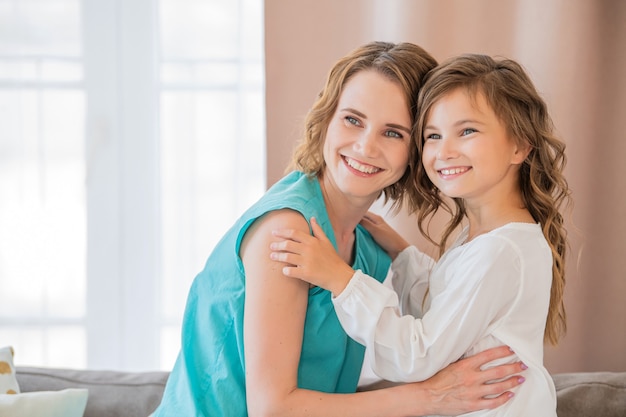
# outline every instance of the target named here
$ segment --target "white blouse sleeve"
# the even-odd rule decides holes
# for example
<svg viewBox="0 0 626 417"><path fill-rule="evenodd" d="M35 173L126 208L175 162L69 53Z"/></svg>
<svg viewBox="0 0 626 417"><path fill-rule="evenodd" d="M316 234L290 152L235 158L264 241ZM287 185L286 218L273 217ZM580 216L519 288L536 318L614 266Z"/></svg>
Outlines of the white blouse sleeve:
<svg viewBox="0 0 626 417"><path fill-rule="evenodd" d="M428 281L431 269L435 266L435 262L432 258L420 251L414 246L409 246L402 251L391 264L391 281L392 287L399 297L400 314L411 315L419 318L423 316L422 306L424 305L425 297L428 287Z"/></svg>
<svg viewBox="0 0 626 417"><path fill-rule="evenodd" d="M521 258L517 248L511 241L500 238L481 239L481 243L455 249L464 251L456 260L453 267L439 272L434 285L444 285L446 289L433 295L429 309L421 319L400 313L398 295L374 279L358 271L341 294L333 299L334 306L342 326L350 336L367 347L366 351L373 369L380 377L391 381L404 382L425 380L449 364L457 360L481 337L497 323L497 319L503 316L516 298L520 283Z"/></svg>

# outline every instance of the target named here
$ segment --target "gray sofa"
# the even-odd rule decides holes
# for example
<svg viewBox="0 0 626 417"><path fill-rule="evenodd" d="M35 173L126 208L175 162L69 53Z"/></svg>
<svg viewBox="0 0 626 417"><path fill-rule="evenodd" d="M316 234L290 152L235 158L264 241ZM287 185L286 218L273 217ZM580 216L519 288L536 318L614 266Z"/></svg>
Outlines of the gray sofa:
<svg viewBox="0 0 626 417"><path fill-rule="evenodd" d="M21 367L17 367L17 379L22 392L59 390L67 388L88 388L89 395L84 417L146 417L158 406L169 373L163 371L151 372L127 372ZM626 372L588 372L586 373L567 373L553 375L558 395L558 417L626 417Z"/></svg>

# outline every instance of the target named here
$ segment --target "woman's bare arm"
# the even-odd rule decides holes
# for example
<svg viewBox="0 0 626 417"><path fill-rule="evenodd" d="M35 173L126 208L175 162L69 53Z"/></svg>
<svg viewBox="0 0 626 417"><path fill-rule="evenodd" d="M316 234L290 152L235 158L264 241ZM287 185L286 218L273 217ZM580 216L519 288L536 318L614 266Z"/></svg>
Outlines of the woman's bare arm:
<svg viewBox="0 0 626 417"><path fill-rule="evenodd" d="M515 376L497 384L485 384L488 380L503 377L520 371L519 365L498 368L498 370L480 371L476 363L462 361L451 366L427 381L371 391L351 394L330 394L297 388L297 373L300 356L309 285L303 281L285 277L282 273L281 264L270 260L270 243L276 239L272 234L272 230L286 228L308 231L308 224L301 215L290 210L282 210L271 213L256 221L248 231L242 243L241 254L246 272L246 297L244 321L244 340L248 410L250 416L342 416L415 416L433 414L456 414L482 408L492 408L502 404L508 400L507 391L519 383ZM497 399L481 399L486 395L501 394ZM502 350L500 356L507 356Z"/></svg>

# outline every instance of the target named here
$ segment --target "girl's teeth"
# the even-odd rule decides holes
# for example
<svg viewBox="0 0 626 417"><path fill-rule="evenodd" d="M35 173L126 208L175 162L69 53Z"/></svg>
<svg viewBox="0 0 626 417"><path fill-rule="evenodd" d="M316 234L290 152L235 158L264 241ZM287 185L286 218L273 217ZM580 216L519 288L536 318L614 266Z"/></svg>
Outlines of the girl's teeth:
<svg viewBox="0 0 626 417"><path fill-rule="evenodd" d="M464 168L453 168L451 169L442 169L441 172L444 175L449 175L458 174L466 171L466 169Z"/></svg>

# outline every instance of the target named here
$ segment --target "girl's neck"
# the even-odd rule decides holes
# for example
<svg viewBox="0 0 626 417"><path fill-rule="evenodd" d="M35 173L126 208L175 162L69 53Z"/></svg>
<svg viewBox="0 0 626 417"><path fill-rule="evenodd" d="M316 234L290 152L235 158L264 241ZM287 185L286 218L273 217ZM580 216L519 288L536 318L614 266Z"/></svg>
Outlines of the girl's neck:
<svg viewBox="0 0 626 417"><path fill-rule="evenodd" d="M472 207L466 205L466 211L469 224L469 228L467 242L480 235L486 233L510 223L536 223L528 210L519 199L515 202L508 201L497 204L484 205Z"/></svg>

